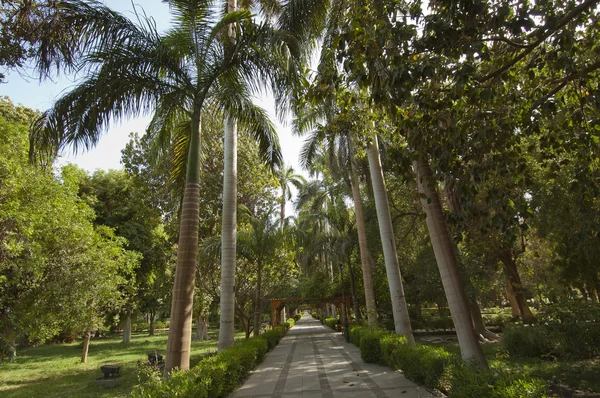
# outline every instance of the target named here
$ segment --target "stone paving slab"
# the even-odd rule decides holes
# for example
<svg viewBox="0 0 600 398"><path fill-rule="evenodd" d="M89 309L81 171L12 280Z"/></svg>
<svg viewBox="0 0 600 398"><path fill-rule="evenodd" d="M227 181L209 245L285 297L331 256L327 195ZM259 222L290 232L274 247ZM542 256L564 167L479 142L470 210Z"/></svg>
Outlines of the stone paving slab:
<svg viewBox="0 0 600 398"><path fill-rule="evenodd" d="M409 380L400 373L383 366L365 363L360 357L360 350L353 345L345 342L342 335L333 331L305 313L274 350L269 353L261 365L254 370L246 381L230 398L361 398L366 397L384 398L388 397L417 398L430 398L435 396L424 388Z"/></svg>

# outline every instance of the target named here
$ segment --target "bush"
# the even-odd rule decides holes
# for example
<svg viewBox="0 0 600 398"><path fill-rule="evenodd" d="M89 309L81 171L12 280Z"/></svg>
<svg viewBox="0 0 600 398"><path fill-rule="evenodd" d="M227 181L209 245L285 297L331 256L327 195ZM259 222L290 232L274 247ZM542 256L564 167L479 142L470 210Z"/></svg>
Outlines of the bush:
<svg viewBox="0 0 600 398"><path fill-rule="evenodd" d="M450 368L456 361L455 357L444 349L425 345L417 345L413 346L406 344L398 344L390 356L394 368L401 369L408 378L416 382L427 386L433 388L444 390L448 384Z"/></svg>
<svg viewBox="0 0 600 398"><path fill-rule="evenodd" d="M393 352L399 344L407 344L407 340L405 336L401 336L394 334L389 333L382 336L380 340L381 354L381 362L386 365L395 368L393 357Z"/></svg>
<svg viewBox="0 0 600 398"><path fill-rule="evenodd" d="M289 318L287 321L287 323L291 326L289 326L290 328L294 326L295 324L295 319L293 318Z"/></svg>
<svg viewBox="0 0 600 398"><path fill-rule="evenodd" d="M483 370L473 365L462 363L457 363L452 370L452 380L451 387L448 393L448 398L477 398L481 397L498 398L521 398L525 397L534 398L539 398L548 397L548 390L545 382L538 379L522 379L502 371L489 371Z"/></svg>
<svg viewBox="0 0 600 398"><path fill-rule="evenodd" d="M336 318L331 318L331 317L325 319L325 324L331 328L335 330L336 328L336 324L338 323L338 319Z"/></svg>
<svg viewBox="0 0 600 398"><path fill-rule="evenodd" d="M513 324L505 328L502 341L504 348L508 351L511 356L518 357L539 357L552 354L556 346L555 335L555 331L550 331L539 325L532 325L526 326Z"/></svg>
<svg viewBox="0 0 600 398"><path fill-rule="evenodd" d="M160 329L166 329L167 327L167 325L163 322L158 320L154 322L154 328L155 330Z"/></svg>
<svg viewBox="0 0 600 398"><path fill-rule="evenodd" d="M360 347L360 342L362 333L366 332L370 329L367 327L354 325L349 327L349 332L350 342L358 347Z"/></svg>
<svg viewBox="0 0 600 398"><path fill-rule="evenodd" d="M312 312L312 314L311 314L313 318L321 320L320 319L320 315L316 312Z"/></svg>
<svg viewBox="0 0 600 398"><path fill-rule="evenodd" d="M300 320L302 316L301 314L297 314L293 317L296 322Z"/></svg>
<svg viewBox="0 0 600 398"><path fill-rule="evenodd" d="M281 338L279 331L275 330L269 330L259 335L259 338L261 338L267 341L268 346L268 350L270 350L274 348L279 342Z"/></svg>
<svg viewBox="0 0 600 398"><path fill-rule="evenodd" d="M382 354L381 349L380 340L383 336L388 334L386 332L379 330L369 330L362 332L359 345L360 349L361 357L365 362L370 363L378 363L382 362Z"/></svg>
<svg viewBox="0 0 600 398"><path fill-rule="evenodd" d="M257 338L253 338L237 343L234 347L223 350L215 355L202 359L198 365L188 371L174 371L167 380L163 381L160 374L147 375L145 382L135 387L131 394L132 398L144 398L159 397L163 398L178 397L200 398L213 397L224 397L231 393L253 368L262 362L268 350L273 347L271 343L279 340L279 333L285 331L285 327L279 326L273 330L265 333Z"/></svg>
<svg viewBox="0 0 600 398"><path fill-rule="evenodd" d="M149 330L149 323L145 322L138 322L140 323L136 323L132 324L132 330L135 331L140 331Z"/></svg>

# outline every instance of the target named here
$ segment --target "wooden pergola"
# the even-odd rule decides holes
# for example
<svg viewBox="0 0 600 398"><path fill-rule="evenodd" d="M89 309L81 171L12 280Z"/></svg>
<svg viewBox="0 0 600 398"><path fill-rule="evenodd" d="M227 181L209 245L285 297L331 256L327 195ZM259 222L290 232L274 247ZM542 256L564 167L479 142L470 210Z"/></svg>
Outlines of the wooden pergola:
<svg viewBox="0 0 600 398"><path fill-rule="evenodd" d="M345 307L348 312L348 317L350 317L350 296L338 296L336 297L329 297L307 298L278 298L270 299L271 317L271 322L272 326L280 324L285 320L281 320L281 316L283 304L290 302L321 301L324 302L334 304L338 310L341 315L342 311L342 304L345 304Z"/></svg>

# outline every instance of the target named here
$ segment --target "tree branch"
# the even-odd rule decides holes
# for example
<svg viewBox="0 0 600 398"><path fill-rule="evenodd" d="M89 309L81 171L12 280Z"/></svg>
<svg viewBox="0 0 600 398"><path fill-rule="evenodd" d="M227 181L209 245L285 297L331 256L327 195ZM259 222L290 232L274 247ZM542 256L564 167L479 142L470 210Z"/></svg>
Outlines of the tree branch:
<svg viewBox="0 0 600 398"><path fill-rule="evenodd" d="M532 109L533 110L537 109L540 105L556 94L570 82L577 79L585 77L590 73L600 68L600 60L588 66L582 70L567 76L560 80L558 85L551 91L548 94L534 102Z"/></svg>
<svg viewBox="0 0 600 398"><path fill-rule="evenodd" d="M565 15L556 25L553 29L550 29L541 36L538 40L531 44L511 61L480 79L478 79L479 83L483 83L491 79L498 77L528 55L538 46L564 26L571 21L576 18L586 10L599 3L600 0L587 0Z"/></svg>

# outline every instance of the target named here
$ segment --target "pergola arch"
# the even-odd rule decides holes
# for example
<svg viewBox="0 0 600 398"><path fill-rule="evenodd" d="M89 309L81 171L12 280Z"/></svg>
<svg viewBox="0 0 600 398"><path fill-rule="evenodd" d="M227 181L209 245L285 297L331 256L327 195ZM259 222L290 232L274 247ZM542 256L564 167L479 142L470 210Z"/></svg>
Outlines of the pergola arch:
<svg viewBox="0 0 600 398"><path fill-rule="evenodd" d="M337 307L340 314L342 313L342 305L345 304L346 311L348 311L348 317L350 313L350 296L334 296L332 297L301 298L276 298L270 299L271 319L271 325L274 326L282 323L284 320L281 319L281 311L284 304L290 302L319 301L333 304Z"/></svg>

